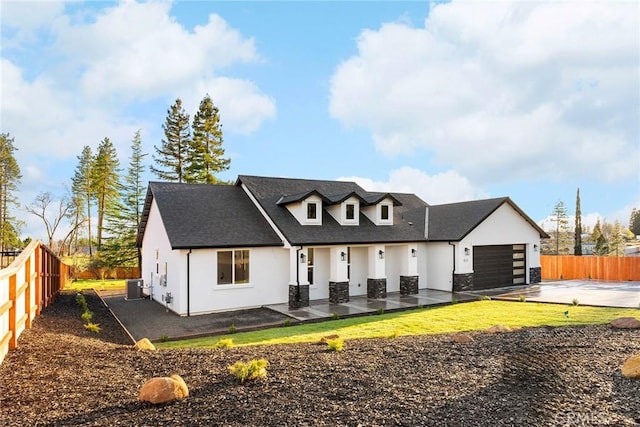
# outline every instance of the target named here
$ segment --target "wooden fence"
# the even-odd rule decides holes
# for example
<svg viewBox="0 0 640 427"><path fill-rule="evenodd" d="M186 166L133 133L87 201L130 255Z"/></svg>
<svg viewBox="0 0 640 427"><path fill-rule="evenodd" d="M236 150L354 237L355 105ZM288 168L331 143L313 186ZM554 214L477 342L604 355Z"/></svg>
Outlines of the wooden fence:
<svg viewBox="0 0 640 427"><path fill-rule="evenodd" d="M16 349L18 337L26 328L30 328L33 320L46 307L52 303L66 283L69 276L69 267L63 263L45 246L39 241L32 241L8 267L0 270L0 364L9 350Z"/></svg>
<svg viewBox="0 0 640 427"><path fill-rule="evenodd" d="M640 257L615 257L562 255L558 256L542 255L540 258L542 270L542 279L586 279L620 281L640 281Z"/></svg>

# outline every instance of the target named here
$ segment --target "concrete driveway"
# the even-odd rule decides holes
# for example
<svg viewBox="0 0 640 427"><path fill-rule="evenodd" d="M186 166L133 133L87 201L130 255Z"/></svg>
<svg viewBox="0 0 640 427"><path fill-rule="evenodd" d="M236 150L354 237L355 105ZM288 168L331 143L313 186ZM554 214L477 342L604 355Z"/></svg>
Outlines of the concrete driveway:
<svg viewBox="0 0 640 427"><path fill-rule="evenodd" d="M563 281L546 281L541 284L518 288L505 288L493 290L484 294L491 295L493 299L508 300L519 300L521 296L525 297L526 301L551 303L572 304L575 298L581 305L626 308L640 308L640 281L615 282L586 280L565 280ZM483 294L481 290L476 294Z"/></svg>

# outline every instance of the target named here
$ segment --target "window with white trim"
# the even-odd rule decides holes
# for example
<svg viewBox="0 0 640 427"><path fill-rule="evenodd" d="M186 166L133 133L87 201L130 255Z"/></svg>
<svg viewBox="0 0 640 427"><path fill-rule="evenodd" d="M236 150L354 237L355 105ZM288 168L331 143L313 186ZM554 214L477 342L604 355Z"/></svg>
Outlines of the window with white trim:
<svg viewBox="0 0 640 427"><path fill-rule="evenodd" d="M384 221L390 220L389 219L389 206L387 205L381 205L380 208L381 208L380 211L381 216L380 219Z"/></svg>
<svg viewBox="0 0 640 427"><path fill-rule="evenodd" d="M346 220L354 220L355 218L355 205L351 203L347 203L345 207L346 210L345 215Z"/></svg>
<svg viewBox="0 0 640 427"><path fill-rule="evenodd" d="M310 202L308 203L307 204L307 219L312 220L318 219L317 218L317 203Z"/></svg>
<svg viewBox="0 0 640 427"><path fill-rule="evenodd" d="M249 273L250 269L249 258L249 250L231 250L227 251L217 251L217 257L218 285L243 284L249 283Z"/></svg>

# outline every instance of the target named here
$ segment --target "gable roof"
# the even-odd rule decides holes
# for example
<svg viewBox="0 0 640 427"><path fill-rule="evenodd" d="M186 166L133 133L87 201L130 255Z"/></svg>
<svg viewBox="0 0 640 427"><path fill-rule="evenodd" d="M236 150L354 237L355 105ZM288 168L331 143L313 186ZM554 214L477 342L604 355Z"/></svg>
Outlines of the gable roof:
<svg viewBox="0 0 640 427"><path fill-rule="evenodd" d="M239 175L236 185L245 185L265 212L292 245L360 243L384 243L418 241L424 241L424 219L426 203L414 194L390 193L368 193L354 182L279 178ZM364 201L371 200L380 200L387 196L391 198L397 206L394 210L394 218L393 225L375 226L361 211L358 226L341 226L330 214L324 214L322 225L301 225L282 203L285 200L292 202L305 194L309 195L315 191L331 203L337 203L353 195Z"/></svg>
<svg viewBox="0 0 640 427"><path fill-rule="evenodd" d="M241 187L229 185L192 184L180 183L150 182L137 238L137 245L141 246L147 223L152 201L155 200L172 249L226 247L283 246L282 241L256 207Z"/></svg>
<svg viewBox="0 0 640 427"><path fill-rule="evenodd" d="M534 228L536 229L542 238L549 238L548 234L543 230L529 217L508 197L481 200L430 206L428 214L428 234L427 239L430 241L460 241L501 206L505 203L509 204L519 214Z"/></svg>

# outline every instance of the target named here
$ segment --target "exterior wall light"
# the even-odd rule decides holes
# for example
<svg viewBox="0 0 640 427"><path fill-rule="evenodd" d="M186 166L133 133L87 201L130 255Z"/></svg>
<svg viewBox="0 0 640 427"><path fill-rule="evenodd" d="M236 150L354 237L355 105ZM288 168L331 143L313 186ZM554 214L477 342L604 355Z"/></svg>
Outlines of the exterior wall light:
<svg viewBox="0 0 640 427"><path fill-rule="evenodd" d="M535 244L533 246L534 251L538 252L536 251L538 251L538 246L539 245Z"/></svg>
<svg viewBox="0 0 640 427"><path fill-rule="evenodd" d="M464 251L464 252L467 257L470 253L470 249L466 247L465 246Z"/></svg>
<svg viewBox="0 0 640 427"><path fill-rule="evenodd" d="M303 253L301 253L300 256L300 263L306 263L306 255Z"/></svg>
<svg viewBox="0 0 640 427"><path fill-rule="evenodd" d="M341 261L346 261L347 259L346 255L348 255L344 252L341 252L340 257L341 255Z"/></svg>
<svg viewBox="0 0 640 427"><path fill-rule="evenodd" d="M384 252L383 250L379 250L379 257L380 259L384 259Z"/></svg>
<svg viewBox="0 0 640 427"><path fill-rule="evenodd" d="M417 250L414 248L412 248L411 251L411 256L413 257L417 257Z"/></svg>

